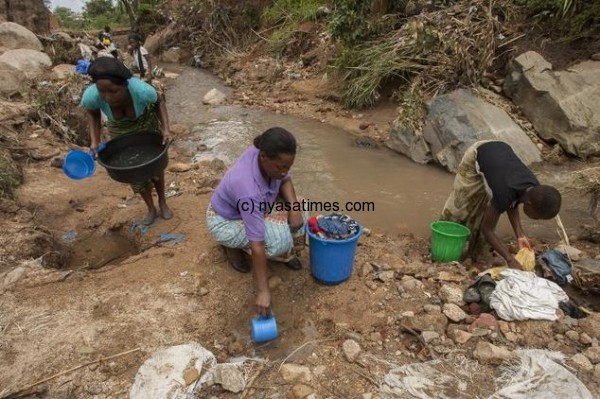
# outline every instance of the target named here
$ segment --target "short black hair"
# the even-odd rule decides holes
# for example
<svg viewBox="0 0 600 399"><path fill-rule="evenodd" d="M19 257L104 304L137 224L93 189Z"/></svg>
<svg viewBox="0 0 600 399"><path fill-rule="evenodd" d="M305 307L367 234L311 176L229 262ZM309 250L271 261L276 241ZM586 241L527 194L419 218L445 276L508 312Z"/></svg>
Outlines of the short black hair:
<svg viewBox="0 0 600 399"><path fill-rule="evenodd" d="M295 137L290 132L283 128L279 127L274 127L267 130L255 138L253 143L255 147L265 154L268 158L273 159L277 158L281 154L290 154L295 155L296 153L297 145Z"/></svg>
<svg viewBox="0 0 600 399"><path fill-rule="evenodd" d="M130 33L128 36L128 40L133 40L135 41L142 42L142 39L140 34L136 33Z"/></svg>
<svg viewBox="0 0 600 399"><path fill-rule="evenodd" d="M90 64L88 71L88 75L90 75L94 83L102 79L106 79L118 85L127 85L128 79L132 77L131 71L120 61L112 57L99 57Z"/></svg>
<svg viewBox="0 0 600 399"><path fill-rule="evenodd" d="M559 191L554 187L546 185L539 185L530 189L529 194L529 200L530 204L537 212L540 218L545 219L550 219L556 216L560 211L562 199Z"/></svg>

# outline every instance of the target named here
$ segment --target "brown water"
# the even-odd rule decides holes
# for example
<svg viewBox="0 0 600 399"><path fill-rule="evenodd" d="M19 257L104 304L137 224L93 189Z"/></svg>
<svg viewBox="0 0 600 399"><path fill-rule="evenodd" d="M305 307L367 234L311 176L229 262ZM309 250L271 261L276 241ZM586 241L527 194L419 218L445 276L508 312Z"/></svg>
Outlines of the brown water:
<svg viewBox="0 0 600 399"><path fill-rule="evenodd" d="M291 172L299 195L312 201L327 202L337 202L343 211L347 202L355 202L366 210L344 212L358 219L362 225L387 234L408 233L424 237L429 236L429 224L437 218L451 189L454 176L434 165L420 165L386 148L363 148L356 146L354 137L338 128L317 121L276 114L237 106L206 107L201 104L204 93L215 87L227 94L230 90L212 76L199 69L180 69L181 74L167 93L167 103L172 123L184 123L195 125L192 140L176 144L194 150L202 143L212 150L196 154L195 161L217 157L231 164L243 150L249 146L254 136L273 126L285 127L295 135L299 144L299 150ZM583 199L572 195L567 197L561 215L569 233L573 232L579 221L585 216ZM526 231L537 238L556 241L557 237L555 221L532 221L523 216L523 224ZM558 184L564 173L560 168L547 170L545 165L546 172L539 176L541 181L551 184ZM512 235L512 230L506 218L502 218L498 230L501 236Z"/></svg>
<svg viewBox="0 0 600 399"><path fill-rule="evenodd" d="M162 148L152 144L141 144L139 145L126 147L117 152L106 161L107 165L118 167L130 167L143 164L156 158L162 153Z"/></svg>

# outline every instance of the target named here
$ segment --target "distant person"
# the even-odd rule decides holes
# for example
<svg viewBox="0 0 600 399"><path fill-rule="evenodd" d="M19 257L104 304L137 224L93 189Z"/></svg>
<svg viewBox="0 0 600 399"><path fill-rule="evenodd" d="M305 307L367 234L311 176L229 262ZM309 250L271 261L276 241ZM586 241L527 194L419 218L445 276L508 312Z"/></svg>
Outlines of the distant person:
<svg viewBox="0 0 600 399"><path fill-rule="evenodd" d="M131 67L133 71L140 74L140 78L148 81L152 81L152 65L149 53L142 45L142 39L140 35L136 33L133 33L128 36L129 42L129 52L133 59Z"/></svg>
<svg viewBox="0 0 600 399"><path fill-rule="evenodd" d="M526 236L521 224L518 206L523 203L523 212L532 219L550 219L558 215L561 205L561 194L553 187L540 184L534 174L518 157L507 143L489 140L475 143L465 153L459 165L452 192L446 203L442 212L442 219L460 223L470 228L471 234L469 249L470 255L476 258L490 256L488 244L505 260L510 268L523 268L494 232L501 214L506 212L512 226L520 248L531 248L531 244Z"/></svg>
<svg viewBox="0 0 600 399"><path fill-rule="evenodd" d="M101 57L94 61L88 69L88 73L92 79L93 84L87 87L83 94L81 104L83 108L87 110L91 141L90 148L95 154L100 143L101 129L101 115L105 115L107 120L106 125L111 137L134 132L147 132L153 134L161 135L165 144L171 138L168 115L165 102L151 85L134 77L126 66L120 61L111 57ZM147 217L141 222L146 225L152 224L159 215L164 219L169 219L173 218L173 213L166 203L164 171L147 181L135 183L131 185L134 192L140 194L146 203L148 210ZM152 187L156 188L159 210L155 207L152 195Z"/></svg>
<svg viewBox="0 0 600 399"><path fill-rule="evenodd" d="M258 313L264 316L271 314L271 295L267 278L267 259L286 257L284 261L288 267L294 270L300 270L302 265L297 255L304 241L304 224L308 215L301 211L292 180L288 173L294 162L297 144L293 135L285 129L276 127L269 129L254 139L253 145L246 150L226 173L212 196L206 213L208 230L212 236L224 249L230 264L236 271L244 273L254 270L257 289L255 304ZM289 210L273 207L279 201L282 205L289 203ZM251 264L245 257L244 251L251 253Z"/></svg>
<svg viewBox="0 0 600 399"><path fill-rule="evenodd" d="M98 38L101 42L106 38L107 38L112 41L112 37L111 30L109 26L105 26L103 31L99 33Z"/></svg>

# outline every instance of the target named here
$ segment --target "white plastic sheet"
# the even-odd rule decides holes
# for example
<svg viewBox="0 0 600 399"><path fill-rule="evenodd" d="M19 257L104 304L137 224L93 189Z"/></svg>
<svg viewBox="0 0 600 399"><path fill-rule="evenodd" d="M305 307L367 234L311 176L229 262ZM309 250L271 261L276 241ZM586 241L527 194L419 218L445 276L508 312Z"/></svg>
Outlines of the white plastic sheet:
<svg viewBox="0 0 600 399"><path fill-rule="evenodd" d="M385 376L379 390L379 397L387 399L399 398L406 399L478 399L490 395L487 399L593 399L592 394L579 379L562 365L565 358L562 353L543 350L518 350L514 352L519 356L519 361L507 364L493 386L501 387L492 393L482 392L481 380L494 378L487 368L481 368L477 363L467 359L443 360L434 360L422 363L415 363L392 368Z"/></svg>
<svg viewBox="0 0 600 399"><path fill-rule="evenodd" d="M592 395L583 383L573 374L560 364L564 361L564 355L559 352L531 349L533 350L517 350L520 360L520 365L507 368L497 382L503 387L493 394L489 399L563 399L567 398L588 399L593 399Z"/></svg>
<svg viewBox="0 0 600 399"><path fill-rule="evenodd" d="M150 358L145 361L136 374L134 383L130 391L129 399L190 399L194 398L193 392L196 387L203 384L208 378L207 373L196 382L186 386L183 376L186 369L193 367L202 375L202 371L213 367L217 363L214 354L197 343L191 343L182 345L174 346L155 352Z"/></svg>

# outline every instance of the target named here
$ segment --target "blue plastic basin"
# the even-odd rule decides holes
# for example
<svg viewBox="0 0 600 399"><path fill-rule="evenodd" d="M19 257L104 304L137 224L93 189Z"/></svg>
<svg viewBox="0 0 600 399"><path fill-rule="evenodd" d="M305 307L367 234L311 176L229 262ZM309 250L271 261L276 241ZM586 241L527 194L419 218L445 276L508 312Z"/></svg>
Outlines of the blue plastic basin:
<svg viewBox="0 0 600 399"><path fill-rule="evenodd" d="M82 150L71 150L65 157L63 163L63 171L65 175L72 179L77 180L83 179L92 176L95 172L96 167L94 159L92 155Z"/></svg>

